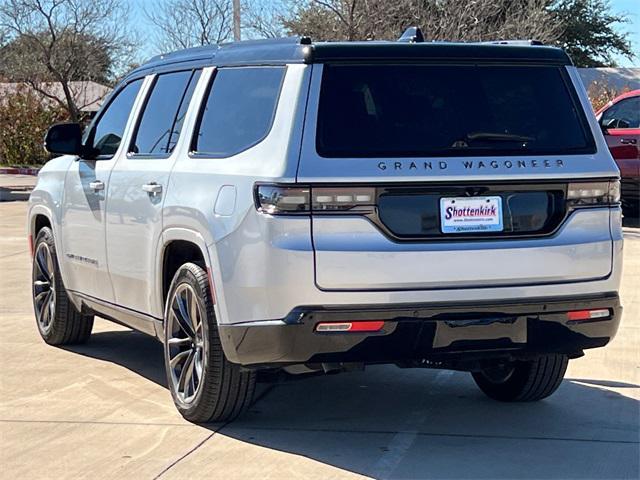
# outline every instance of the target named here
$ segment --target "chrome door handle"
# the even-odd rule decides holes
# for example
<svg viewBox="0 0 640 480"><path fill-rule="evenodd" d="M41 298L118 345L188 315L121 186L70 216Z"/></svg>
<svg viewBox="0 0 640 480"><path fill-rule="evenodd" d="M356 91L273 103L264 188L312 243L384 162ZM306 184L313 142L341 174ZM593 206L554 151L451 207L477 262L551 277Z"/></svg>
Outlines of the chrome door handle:
<svg viewBox="0 0 640 480"><path fill-rule="evenodd" d="M104 182L98 180L96 181L90 182L89 185L90 188L95 191L99 191L104 190L105 186Z"/></svg>
<svg viewBox="0 0 640 480"><path fill-rule="evenodd" d="M624 145L628 145L633 144L633 145L637 144L637 140L633 138L621 138L620 141L620 143Z"/></svg>
<svg viewBox="0 0 640 480"><path fill-rule="evenodd" d="M162 185L153 182L150 183L142 185L142 189L146 192L156 195L162 192Z"/></svg>

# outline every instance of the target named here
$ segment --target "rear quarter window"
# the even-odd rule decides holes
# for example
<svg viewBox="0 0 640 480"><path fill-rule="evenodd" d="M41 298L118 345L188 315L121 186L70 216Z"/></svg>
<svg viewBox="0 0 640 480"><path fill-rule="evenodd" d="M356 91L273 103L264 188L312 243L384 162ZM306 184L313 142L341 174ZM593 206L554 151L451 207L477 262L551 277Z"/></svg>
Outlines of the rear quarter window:
<svg viewBox="0 0 640 480"><path fill-rule="evenodd" d="M235 67L218 69L203 104L192 145L192 151L199 155L215 157L228 157L244 151L264 139L271 129L285 72L285 67Z"/></svg>
<svg viewBox="0 0 640 480"><path fill-rule="evenodd" d="M329 65L324 66L317 121L316 150L323 157L400 157L502 155L533 155L594 153L595 145L581 108L564 69L558 66L464 65Z"/></svg>

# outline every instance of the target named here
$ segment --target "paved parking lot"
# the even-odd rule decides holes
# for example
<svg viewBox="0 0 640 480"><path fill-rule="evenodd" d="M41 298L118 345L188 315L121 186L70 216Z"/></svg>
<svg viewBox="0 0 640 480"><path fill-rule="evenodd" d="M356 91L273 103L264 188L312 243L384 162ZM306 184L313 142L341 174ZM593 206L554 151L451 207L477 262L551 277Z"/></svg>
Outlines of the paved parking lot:
<svg viewBox="0 0 640 480"><path fill-rule="evenodd" d="M26 203L20 202L0 203L0 476L4 478L250 478L341 478L363 476L379 478L636 478L640 477L640 228L625 228L624 314L621 329L612 344L571 362L566 379L554 397L536 404L503 405L484 398L466 373L377 367L361 372L315 378L261 387L258 399L246 417L226 425L197 426L184 421L175 410L165 383L160 344L155 340L102 320L97 321L91 341L86 346L66 348L47 347L39 338L34 321L29 290L30 264L25 232Z"/></svg>

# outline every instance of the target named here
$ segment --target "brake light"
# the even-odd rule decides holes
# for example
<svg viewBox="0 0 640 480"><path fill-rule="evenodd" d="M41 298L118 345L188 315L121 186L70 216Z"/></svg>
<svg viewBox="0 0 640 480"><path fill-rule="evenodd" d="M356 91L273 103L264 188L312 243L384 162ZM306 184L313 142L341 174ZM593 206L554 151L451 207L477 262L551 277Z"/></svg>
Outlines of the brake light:
<svg viewBox="0 0 640 480"><path fill-rule="evenodd" d="M354 332L376 332L381 330L384 326L385 321L355 321L353 322L325 322L319 323L316 327L316 331L322 333Z"/></svg>
<svg viewBox="0 0 640 480"><path fill-rule="evenodd" d="M613 180L602 182L592 182L570 183L567 190L567 203L571 206L589 206L610 205L617 204L620 200L620 180Z"/></svg>
<svg viewBox="0 0 640 480"><path fill-rule="evenodd" d="M311 212L318 213L335 213L340 212L365 213L373 211L376 201L376 189L372 187L326 187L263 185L256 185L255 193L256 205L258 210L264 213L276 215L307 214Z"/></svg>
<svg viewBox="0 0 640 480"><path fill-rule="evenodd" d="M580 321L591 320L604 319L610 317L611 313L609 309L596 309L592 310L587 310L573 311L567 312L567 319L570 321Z"/></svg>

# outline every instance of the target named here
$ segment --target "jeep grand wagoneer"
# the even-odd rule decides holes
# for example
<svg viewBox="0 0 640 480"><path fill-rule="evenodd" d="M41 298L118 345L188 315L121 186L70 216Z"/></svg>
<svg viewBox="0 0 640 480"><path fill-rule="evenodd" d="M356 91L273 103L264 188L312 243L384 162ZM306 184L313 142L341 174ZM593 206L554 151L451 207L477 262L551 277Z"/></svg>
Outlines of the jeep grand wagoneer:
<svg viewBox="0 0 640 480"><path fill-rule="evenodd" d="M191 421L230 420L251 403L257 371L280 369L293 373L336 371L377 363L468 370L485 394L502 401L532 401L547 397L560 385L569 359L580 357L585 349L604 346L616 333L621 311L618 297L622 243L618 169L613 161L575 68L564 51L523 41L488 44L424 43L415 31L400 42L313 43L306 38L245 42L182 51L156 57L129 74L115 89L83 136L77 124L55 125L47 134L46 147L59 155L43 168L30 200L29 233L33 248L33 296L38 328L46 343L61 344L88 341L95 314L158 337L163 343L169 388L179 412Z"/></svg>

